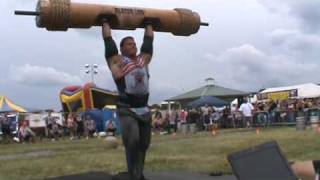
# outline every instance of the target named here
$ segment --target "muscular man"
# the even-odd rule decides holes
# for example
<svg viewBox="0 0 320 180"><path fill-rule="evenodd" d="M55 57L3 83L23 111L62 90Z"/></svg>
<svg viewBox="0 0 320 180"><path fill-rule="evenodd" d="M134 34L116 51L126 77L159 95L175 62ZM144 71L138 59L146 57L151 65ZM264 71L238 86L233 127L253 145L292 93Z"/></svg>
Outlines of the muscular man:
<svg viewBox="0 0 320 180"><path fill-rule="evenodd" d="M153 31L152 22L147 20L145 22L145 33L140 53L137 56L137 49L135 41L133 37L127 37L123 38L120 44L120 48L121 56L118 52L117 46L111 36L111 29L107 19L103 17L102 21L103 25L102 32L105 45L105 56L118 90L120 98L119 97L118 111L120 119L122 131L122 137L126 152L127 166L131 180L145 180L143 173L145 157L151 138L151 115L149 110L147 107L149 95L149 77L148 66L151 60L153 52Z"/></svg>

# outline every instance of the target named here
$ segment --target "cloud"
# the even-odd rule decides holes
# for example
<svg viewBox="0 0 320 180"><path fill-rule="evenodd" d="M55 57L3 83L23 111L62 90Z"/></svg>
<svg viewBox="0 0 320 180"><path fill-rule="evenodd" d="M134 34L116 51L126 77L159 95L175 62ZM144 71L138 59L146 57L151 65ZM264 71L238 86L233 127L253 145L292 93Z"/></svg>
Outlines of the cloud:
<svg viewBox="0 0 320 180"><path fill-rule="evenodd" d="M219 55L218 57L209 59L214 65L214 70L217 76L214 78L224 80L223 84L230 87L236 87L240 89L255 90L265 87L283 86L285 85L303 83L307 81L314 82L318 82L318 78L313 75L317 73L319 67L319 63L311 62L306 63L293 61L290 57L282 55L268 54L250 44L246 44L229 49Z"/></svg>
<svg viewBox="0 0 320 180"><path fill-rule="evenodd" d="M69 74L68 73L59 71L52 67L49 67L35 66L28 64L26 64L22 66L11 66L9 72L9 79L21 84L25 85L34 86L57 86L75 84L80 84L81 82L80 78L77 76Z"/></svg>
<svg viewBox="0 0 320 180"><path fill-rule="evenodd" d="M305 1L301 0L294 3L292 3L291 9L290 13L298 19L303 29L304 29L309 32L320 32L320 26L319 22L320 18L320 1L318 0L309 0Z"/></svg>
<svg viewBox="0 0 320 180"><path fill-rule="evenodd" d="M274 13L285 13L292 16L294 18L298 21L302 30L309 33L316 33L320 32L320 26L319 22L320 16L320 1L318 0L280 0L282 1L276 0L258 0L258 2L259 2L263 5L269 10Z"/></svg>
<svg viewBox="0 0 320 180"><path fill-rule="evenodd" d="M269 39L272 44L274 47L274 52L279 53L292 57L293 60L307 62L317 62L320 57L319 51L320 45L320 36L315 34L307 34L303 33L298 30L297 30L276 29L269 34Z"/></svg>

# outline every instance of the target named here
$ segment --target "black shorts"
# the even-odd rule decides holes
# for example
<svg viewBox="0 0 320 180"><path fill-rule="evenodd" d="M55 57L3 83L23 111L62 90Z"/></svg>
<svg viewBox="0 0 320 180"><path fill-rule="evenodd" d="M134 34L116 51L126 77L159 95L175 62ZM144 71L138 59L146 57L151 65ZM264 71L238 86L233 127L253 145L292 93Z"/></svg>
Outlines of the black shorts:
<svg viewBox="0 0 320 180"><path fill-rule="evenodd" d="M95 133L95 130L89 130L89 134L92 135Z"/></svg>
<svg viewBox="0 0 320 180"><path fill-rule="evenodd" d="M209 115L205 115L204 118L204 122L205 124L209 124L210 123L210 119Z"/></svg>
<svg viewBox="0 0 320 180"><path fill-rule="evenodd" d="M11 133L10 126L8 125L3 125L2 127L2 131L3 135L10 135Z"/></svg>

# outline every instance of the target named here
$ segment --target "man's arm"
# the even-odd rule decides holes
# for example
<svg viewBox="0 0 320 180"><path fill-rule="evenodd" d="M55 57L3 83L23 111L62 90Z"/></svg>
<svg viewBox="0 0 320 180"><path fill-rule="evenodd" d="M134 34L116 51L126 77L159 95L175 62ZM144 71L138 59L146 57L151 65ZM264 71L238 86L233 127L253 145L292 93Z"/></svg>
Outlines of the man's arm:
<svg viewBox="0 0 320 180"><path fill-rule="evenodd" d="M102 27L102 33L104 41L105 47L105 57L107 61L109 67L111 71L114 78L115 79L117 79L121 77L122 75L121 69L122 65L122 62L121 57L118 52L118 50L116 44L111 35L111 30L110 26L108 22L104 21Z"/></svg>
<svg viewBox="0 0 320 180"><path fill-rule="evenodd" d="M144 60L146 64L149 64L151 60L153 53L153 43L154 35L153 28L151 24L147 24L145 28L145 32L143 42L141 49L141 55Z"/></svg>

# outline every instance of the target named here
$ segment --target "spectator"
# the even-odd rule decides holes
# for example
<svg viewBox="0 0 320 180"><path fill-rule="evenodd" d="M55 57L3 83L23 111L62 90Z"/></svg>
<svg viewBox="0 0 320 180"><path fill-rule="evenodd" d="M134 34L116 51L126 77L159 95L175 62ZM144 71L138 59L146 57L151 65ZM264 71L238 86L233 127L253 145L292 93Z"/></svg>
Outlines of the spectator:
<svg viewBox="0 0 320 180"><path fill-rule="evenodd" d="M182 109L179 116L180 121L181 125L182 130L183 128L184 133L187 133L188 126L187 128L188 125L187 124L187 118L188 114L187 111L186 111L183 109Z"/></svg>
<svg viewBox="0 0 320 180"><path fill-rule="evenodd" d="M86 133L85 131L87 140L89 137L93 137L94 132L95 134L96 129L96 125L94 120L93 117L92 119L90 115L86 115L85 118L85 125Z"/></svg>
<svg viewBox="0 0 320 180"><path fill-rule="evenodd" d="M56 119L54 119L51 123L51 131L50 129L51 139L53 141L58 140L61 135L62 135L61 127L60 123L59 125Z"/></svg>
<svg viewBox="0 0 320 180"><path fill-rule="evenodd" d="M295 107L293 103L291 102L290 102L287 107L287 112L288 122L294 122L295 120Z"/></svg>
<svg viewBox="0 0 320 180"><path fill-rule="evenodd" d="M170 133L173 131L175 134L177 131L178 115L177 111L173 108L169 113L169 121L170 129Z"/></svg>
<svg viewBox="0 0 320 180"><path fill-rule="evenodd" d="M155 113L154 114L154 127L156 131L161 132L162 130L163 121L162 120L162 115L159 109L156 109Z"/></svg>
<svg viewBox="0 0 320 180"><path fill-rule="evenodd" d="M218 128L219 119L221 118L220 113L217 111L213 109L213 111L211 115L211 124L212 124L210 128L211 131L214 130L216 131Z"/></svg>
<svg viewBox="0 0 320 180"><path fill-rule="evenodd" d="M68 116L67 122L67 126L69 130L70 140L73 140L76 133L76 117L75 113L70 113Z"/></svg>
<svg viewBox="0 0 320 180"><path fill-rule="evenodd" d="M241 111L244 118L244 122L246 127L251 127L252 125L252 112L254 109L251 103L250 104L246 98L243 103L241 105L239 109L239 111Z"/></svg>
<svg viewBox="0 0 320 180"><path fill-rule="evenodd" d="M52 124L55 120L53 116L52 117L52 112L50 111L49 110L48 115L49 116L45 117L46 127L46 136L50 138L51 137L54 135L50 134L52 131Z"/></svg>
<svg viewBox="0 0 320 180"><path fill-rule="evenodd" d="M77 135L78 139L82 138L80 137L83 136L84 130L84 123L82 118L80 114L77 114L76 117L77 131Z"/></svg>
<svg viewBox="0 0 320 180"><path fill-rule="evenodd" d="M106 122L106 129L105 127L106 131L107 137L110 136L116 136L116 133L117 129L113 121L114 120L110 120Z"/></svg>
<svg viewBox="0 0 320 180"><path fill-rule="evenodd" d="M10 118L9 118L7 113L5 113L3 117L1 119L1 128L3 135L3 142L5 143L9 143L11 140L11 135L10 122Z"/></svg>
<svg viewBox="0 0 320 180"><path fill-rule="evenodd" d="M205 106L201 108L202 113L203 117L203 119L204 127L207 128L207 127L210 122L210 112L211 114L210 109L210 107L206 104Z"/></svg>
<svg viewBox="0 0 320 180"><path fill-rule="evenodd" d="M18 137L19 135L20 142L34 142L35 134L28 126L26 121L23 121L23 122L20 128L19 127L19 132Z"/></svg>

